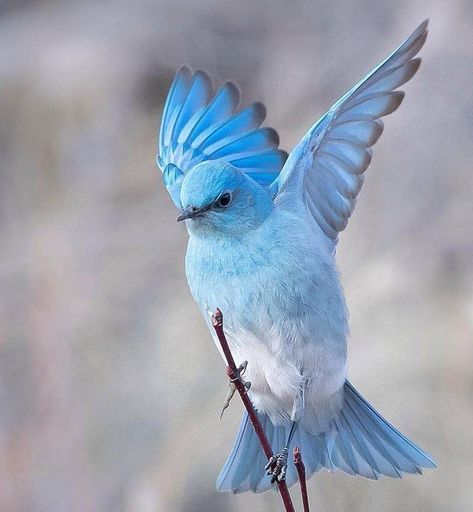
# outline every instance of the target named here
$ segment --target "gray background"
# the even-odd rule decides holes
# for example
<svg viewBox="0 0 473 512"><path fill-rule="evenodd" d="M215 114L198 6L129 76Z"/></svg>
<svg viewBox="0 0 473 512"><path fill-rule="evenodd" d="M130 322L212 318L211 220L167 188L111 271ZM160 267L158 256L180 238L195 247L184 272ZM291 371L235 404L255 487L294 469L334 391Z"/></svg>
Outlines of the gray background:
<svg viewBox="0 0 473 512"><path fill-rule="evenodd" d="M259 98L268 106L268 124L279 129L282 147L290 149L319 115L361 76L393 50L426 16L432 21L420 72L406 87L407 96L399 111L387 120L354 215L339 245L338 258L351 315L350 379L388 419L432 453L440 467L424 476L374 482L324 472L309 481L313 511L471 511L473 507L473 371L472 171L473 93L473 11L470 0L440 1L269 2L153 1L1 1L0 7L0 512L185 512L281 510L277 494L232 496L214 493L214 481L230 447L242 408L236 400L222 421L217 420L227 384L223 365L187 290L183 269L186 235L154 165L156 129L171 77L183 63L210 71L218 84L230 78L240 83L245 103Z"/></svg>

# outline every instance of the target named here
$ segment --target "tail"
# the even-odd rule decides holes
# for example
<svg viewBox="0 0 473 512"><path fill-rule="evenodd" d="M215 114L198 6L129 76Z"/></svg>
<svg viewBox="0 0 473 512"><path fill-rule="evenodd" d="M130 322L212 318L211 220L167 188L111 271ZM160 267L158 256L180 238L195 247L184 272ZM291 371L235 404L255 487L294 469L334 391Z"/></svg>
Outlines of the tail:
<svg viewBox="0 0 473 512"><path fill-rule="evenodd" d="M379 479L382 475L394 478L401 478L403 473L422 474L422 468L436 468L435 464L429 456L392 426L346 381L344 388L344 402L337 419L331 421L330 431L316 435L307 432L300 423L297 427L291 444L290 455L294 446L300 446L306 470L307 478L322 468L332 471L339 470L351 475L358 475L371 479ZM265 473L264 467L267 461L246 413L242 420L234 446L217 480L217 490L237 493L249 491L262 492L271 488L270 479ZM274 426L266 415L258 414L274 453L280 451L286 441L290 427L290 423ZM289 487L297 481L295 466L289 460L286 480Z"/></svg>

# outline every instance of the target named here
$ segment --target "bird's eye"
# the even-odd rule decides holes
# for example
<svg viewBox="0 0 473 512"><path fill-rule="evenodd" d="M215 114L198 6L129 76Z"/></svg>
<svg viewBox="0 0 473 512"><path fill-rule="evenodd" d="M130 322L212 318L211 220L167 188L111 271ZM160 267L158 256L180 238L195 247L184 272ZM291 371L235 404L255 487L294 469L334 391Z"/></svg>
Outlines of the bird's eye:
<svg viewBox="0 0 473 512"><path fill-rule="evenodd" d="M233 197L231 193L232 192L223 192L217 200L217 205L220 207L225 208L229 206L231 202Z"/></svg>

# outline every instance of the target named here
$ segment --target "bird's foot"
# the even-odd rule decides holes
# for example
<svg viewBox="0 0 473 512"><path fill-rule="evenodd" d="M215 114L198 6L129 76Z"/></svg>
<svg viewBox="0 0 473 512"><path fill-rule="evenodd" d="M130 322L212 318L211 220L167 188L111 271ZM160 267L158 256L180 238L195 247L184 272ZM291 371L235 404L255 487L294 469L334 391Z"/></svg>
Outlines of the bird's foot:
<svg viewBox="0 0 473 512"><path fill-rule="evenodd" d="M277 481L281 482L281 481L285 480L287 471L288 449L289 448L285 447L277 454L272 456L265 467L267 471L267 475L271 475L271 483L275 483Z"/></svg>
<svg viewBox="0 0 473 512"><path fill-rule="evenodd" d="M236 387L235 383L238 379L242 383L247 392L250 388L252 384L248 381L244 381L242 377L246 370L248 363L247 361L244 361L237 370L237 374L235 378L229 379L228 386L227 394L225 398L220 416L221 420L225 410L229 407L230 402L234 395L237 388Z"/></svg>

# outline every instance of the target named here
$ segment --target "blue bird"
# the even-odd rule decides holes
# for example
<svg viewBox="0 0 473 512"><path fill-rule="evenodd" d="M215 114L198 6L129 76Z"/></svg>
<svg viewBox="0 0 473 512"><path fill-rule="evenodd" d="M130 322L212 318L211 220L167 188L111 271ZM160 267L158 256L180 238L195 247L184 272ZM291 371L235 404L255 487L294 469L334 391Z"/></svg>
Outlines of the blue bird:
<svg viewBox="0 0 473 512"><path fill-rule="evenodd" d="M193 74L185 66L177 73L168 95L162 117L157 162L162 171L164 183L180 213L178 220L186 220L189 238L186 260L186 273L191 293L199 306L218 346L209 316L218 306L224 314L226 334L237 364L247 362L245 377L252 383L249 393L275 454L268 464L245 412L233 448L217 480L217 490L234 492L267 491L278 478L291 485L298 479L293 464L287 465L287 451L297 445L302 449L308 477L323 468L374 479L386 476L400 479L403 473L422 473L422 468L436 467L432 459L385 420L347 380L347 311L334 256L339 233L345 229L372 157L372 147L383 131L381 117L396 111L405 94L397 89L415 75L421 60L415 57L427 38L427 24L425 20L401 46L335 103L309 130L289 155L279 149L279 137L273 129L261 127L266 112L262 104L254 103L238 111L239 93L235 86L228 82L214 94L208 76L200 71Z"/></svg>

